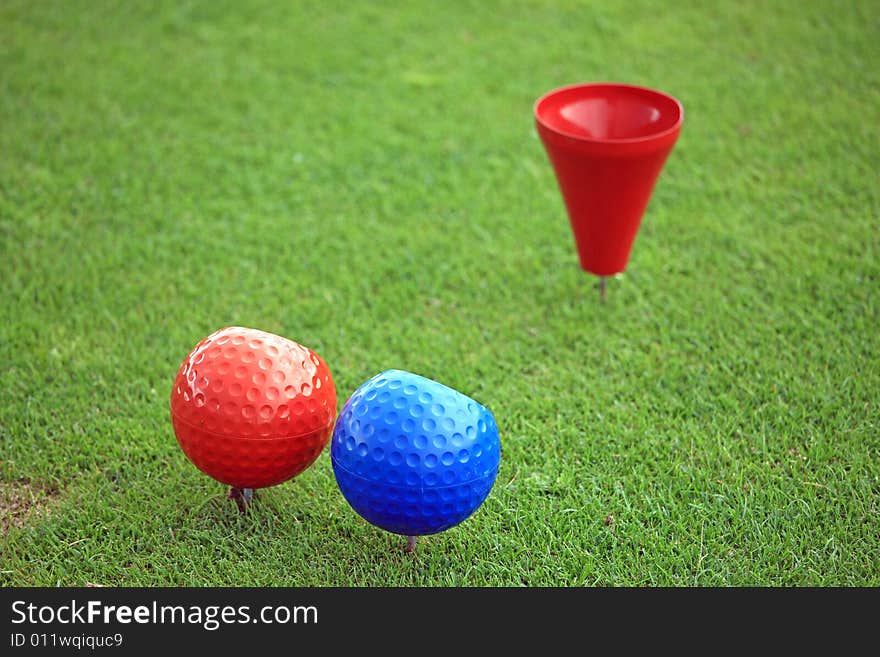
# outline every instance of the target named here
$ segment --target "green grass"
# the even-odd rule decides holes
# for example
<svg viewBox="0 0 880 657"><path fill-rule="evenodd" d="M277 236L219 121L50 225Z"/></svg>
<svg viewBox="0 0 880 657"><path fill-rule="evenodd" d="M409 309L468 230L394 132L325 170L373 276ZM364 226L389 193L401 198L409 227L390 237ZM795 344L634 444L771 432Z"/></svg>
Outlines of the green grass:
<svg viewBox="0 0 880 657"><path fill-rule="evenodd" d="M0 584L20 585L880 585L880 12L875 2L557 2L331 5L326 2L15 2L0 5L0 426L2 490L34 495L41 512L7 518L0 542ZM174 439L167 410L171 383L182 358L200 338L229 323L257 327L301 341L328 360L341 402L367 377L394 366L437 378L492 408L502 430L503 462L493 493L475 516L453 530L423 540L415 557L401 553L401 540L367 525L347 505L334 482L328 451L298 480L262 492L250 515L241 519L221 487L190 465ZM608 303L600 304L593 279L580 271L557 186L532 124L532 102L549 88L584 80L619 80L661 88L685 103L685 127L658 183L626 273L610 281Z"/></svg>

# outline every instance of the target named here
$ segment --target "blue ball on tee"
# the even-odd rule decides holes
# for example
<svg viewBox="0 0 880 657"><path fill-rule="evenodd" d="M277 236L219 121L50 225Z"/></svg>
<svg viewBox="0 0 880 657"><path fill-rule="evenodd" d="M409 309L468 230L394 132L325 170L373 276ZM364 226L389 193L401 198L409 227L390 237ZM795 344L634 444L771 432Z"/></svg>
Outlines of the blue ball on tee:
<svg viewBox="0 0 880 657"><path fill-rule="evenodd" d="M433 534L455 526L471 515L486 499L496 479L500 460L500 443L496 421L489 410L468 396L435 381L401 370L388 370L368 380L353 393L340 412L331 441L332 467L341 492L355 511L369 522L390 532L408 536Z"/></svg>

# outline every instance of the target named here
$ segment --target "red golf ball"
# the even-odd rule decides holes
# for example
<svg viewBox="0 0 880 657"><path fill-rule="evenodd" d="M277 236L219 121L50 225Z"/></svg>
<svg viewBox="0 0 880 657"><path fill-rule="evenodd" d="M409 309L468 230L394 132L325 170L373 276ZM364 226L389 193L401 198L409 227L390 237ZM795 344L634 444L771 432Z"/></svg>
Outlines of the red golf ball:
<svg viewBox="0 0 880 657"><path fill-rule="evenodd" d="M289 339L259 330L239 327L226 327L204 338L184 360L177 374L171 393L171 417L176 437L186 455L202 471L220 482L238 488L260 488L279 484L299 474L313 463L326 445L333 428L337 407L335 388L328 366L315 352Z"/></svg>

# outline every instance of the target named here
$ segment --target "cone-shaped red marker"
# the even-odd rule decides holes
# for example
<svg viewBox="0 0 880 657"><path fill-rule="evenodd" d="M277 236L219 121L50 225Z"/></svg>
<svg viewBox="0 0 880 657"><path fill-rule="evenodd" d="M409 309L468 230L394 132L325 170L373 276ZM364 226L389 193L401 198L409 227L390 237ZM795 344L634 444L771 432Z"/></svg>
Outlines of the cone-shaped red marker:
<svg viewBox="0 0 880 657"><path fill-rule="evenodd" d="M539 98L534 107L537 129L554 168L573 229L582 269L602 277L622 272L626 267L633 243L656 180L679 135L683 117L683 108L680 102L668 95L645 87L612 83L597 83L569 86L552 91Z"/></svg>

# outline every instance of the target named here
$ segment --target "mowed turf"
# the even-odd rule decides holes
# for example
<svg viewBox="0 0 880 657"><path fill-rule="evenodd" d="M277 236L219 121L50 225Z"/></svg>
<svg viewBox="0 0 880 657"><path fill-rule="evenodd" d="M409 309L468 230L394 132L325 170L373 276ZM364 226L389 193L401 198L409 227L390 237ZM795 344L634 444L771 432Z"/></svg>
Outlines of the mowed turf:
<svg viewBox="0 0 880 657"><path fill-rule="evenodd" d="M0 6L0 418L2 493L1 584L21 585L880 585L880 337L880 13L875 2L569 2L467 3L189 2L15 2ZM387 368L403 368L449 384L487 404L501 425L502 465L492 494L473 518L403 554L403 540L366 524L349 508L334 483L328 450L297 480L260 492L250 514L241 518L222 487L191 466L173 437L167 398L180 361L200 338L231 323L279 333L316 349L331 367L341 405L363 380ZM626 273L609 281L607 303L600 303L594 278L580 271L557 185L533 127L532 102L551 87L599 79L656 86L685 104L684 129L654 192Z"/></svg>

